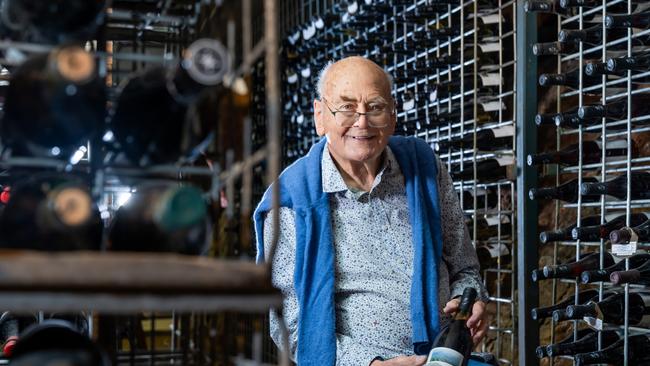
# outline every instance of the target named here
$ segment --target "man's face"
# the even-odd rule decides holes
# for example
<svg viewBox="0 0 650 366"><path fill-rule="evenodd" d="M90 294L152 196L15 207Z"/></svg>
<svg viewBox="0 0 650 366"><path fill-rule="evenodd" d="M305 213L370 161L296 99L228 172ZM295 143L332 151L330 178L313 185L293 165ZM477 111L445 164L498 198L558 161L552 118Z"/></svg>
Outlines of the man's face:
<svg viewBox="0 0 650 366"><path fill-rule="evenodd" d="M319 136L327 135L330 152L338 163L361 163L370 161L380 156L394 131L396 119L393 100L390 94L390 87L384 72L376 65L370 61L359 57L354 57L342 60L332 65L324 82L323 100L314 100L314 114L317 132ZM372 126L366 116L361 116L352 126L346 127L336 122L342 118L338 112L335 117L330 110L335 111L344 111L353 110L364 113L383 107L387 111L380 116L372 117ZM384 127L374 127L373 125L384 125Z"/></svg>

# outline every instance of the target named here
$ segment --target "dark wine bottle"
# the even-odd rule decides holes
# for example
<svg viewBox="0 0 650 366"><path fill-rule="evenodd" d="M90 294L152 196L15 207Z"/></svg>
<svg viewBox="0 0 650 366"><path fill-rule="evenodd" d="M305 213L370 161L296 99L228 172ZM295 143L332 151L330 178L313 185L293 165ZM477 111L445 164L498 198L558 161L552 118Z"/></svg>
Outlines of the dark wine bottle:
<svg viewBox="0 0 650 366"><path fill-rule="evenodd" d="M578 164L579 152L579 144L572 144L562 150L533 155L528 155L527 160L528 165L533 165L543 163L547 164L551 163L567 165L573 165ZM582 160L583 164L587 164L596 163L600 161L602 157L602 150L600 141L584 141L582 145ZM623 140L619 140L606 144L605 157L618 156L627 156L627 142ZM637 151L633 144L633 151Z"/></svg>
<svg viewBox="0 0 650 366"><path fill-rule="evenodd" d="M450 174L454 181L476 180L481 182L494 181L504 179L508 179L510 166L515 162L492 158L477 162L476 173L476 178L474 174L473 164L471 162L464 165L464 169L459 171L451 171Z"/></svg>
<svg viewBox="0 0 650 366"><path fill-rule="evenodd" d="M607 364L620 365L624 364L624 340L621 339L600 351L576 354L574 358L577 366L597 364ZM641 363L650 360L650 353L647 352L650 347L650 335L646 334L641 334L628 337L628 363L631 365L645 365L648 363Z"/></svg>
<svg viewBox="0 0 650 366"><path fill-rule="evenodd" d="M584 284L602 281L609 281L611 273L618 271L625 271L625 261L621 260L613 265L606 268L588 271L583 272L580 277L583 284ZM650 254L645 253L641 253L629 257L629 264L630 268L636 268L647 262L650 258Z"/></svg>
<svg viewBox="0 0 650 366"><path fill-rule="evenodd" d="M619 270L611 272L610 277L610 282L615 285L619 285L627 283L635 284L646 285L650 284L650 261L646 260L644 263L636 267L632 267L632 263L630 263L630 268L634 268L626 271L624 267Z"/></svg>
<svg viewBox="0 0 650 366"><path fill-rule="evenodd" d="M599 77L603 75L613 75L622 76L623 72L613 72L609 70L607 66L607 62L592 62L594 61L585 63L584 71L586 76L593 77Z"/></svg>
<svg viewBox="0 0 650 366"><path fill-rule="evenodd" d="M582 119L594 119L605 118L617 120L627 119L628 113L628 103L627 96L611 101L604 105L587 105L583 106L578 109L578 117ZM633 118L634 117L647 114L650 110L650 96L643 94L636 94L632 96L632 108L631 113Z"/></svg>
<svg viewBox="0 0 650 366"><path fill-rule="evenodd" d="M607 15L605 18L605 24L606 28L637 28L642 29L650 27L650 11L645 11L626 15Z"/></svg>
<svg viewBox="0 0 650 366"><path fill-rule="evenodd" d="M35 56L26 61L13 72L4 102L4 114L2 118L1 133L4 144L10 147L15 154L42 157L58 157L69 159L72 155L101 129L105 119L106 91L102 80L98 77L95 60L88 52L77 46L68 46L55 49L48 54Z"/></svg>
<svg viewBox="0 0 650 366"><path fill-rule="evenodd" d="M607 61L607 71L614 73L623 73L629 70L636 72L646 72L650 67L650 52L646 52L641 54L640 54L629 57L625 56L624 57L610 58Z"/></svg>
<svg viewBox="0 0 650 366"><path fill-rule="evenodd" d="M481 270L489 268L496 268L499 263L504 267L511 263L511 258L510 251L505 243L500 242L498 243L488 243L477 245L476 250Z"/></svg>
<svg viewBox="0 0 650 366"><path fill-rule="evenodd" d="M583 257L581 260L553 266L549 265L543 267L544 280L545 279L559 278L572 279L579 277L582 272L600 268L600 253L590 253ZM609 252L605 252L603 257L604 259L603 266L608 267L614 264L614 258Z"/></svg>
<svg viewBox="0 0 650 366"><path fill-rule="evenodd" d="M212 136L211 129L192 119L188 112L190 106L198 101L206 89L220 83L227 71L229 62L226 50L217 40L200 39L191 44L184 54L184 58L173 72L159 67L150 69L130 79L121 89L111 120L111 129L119 148L132 163L142 166L148 166L152 164L172 163L189 154L192 149L203 143ZM226 90L219 90L224 95ZM216 122L212 121L208 125L212 125Z"/></svg>
<svg viewBox="0 0 650 366"><path fill-rule="evenodd" d="M180 186L173 184L151 183L139 187L132 195L128 202L118 209L110 226L108 236L110 249L116 251L163 252L172 252L196 255L205 253L210 237L208 228L207 209L201 193L198 189L187 186Z"/></svg>
<svg viewBox="0 0 650 366"><path fill-rule="evenodd" d="M556 14L564 16L572 16L576 14L575 10L568 8L561 8L559 0L528 0L524 2L524 10L527 12L536 12L543 13Z"/></svg>
<svg viewBox="0 0 650 366"><path fill-rule="evenodd" d="M476 142L478 150L491 150L500 148L511 147L513 143L513 133L512 129L506 128L495 128L491 129L487 129L476 132ZM448 140L441 140L436 142L436 151L446 151L450 149L464 149L473 148L474 135L470 133L458 139Z"/></svg>
<svg viewBox="0 0 650 366"><path fill-rule="evenodd" d="M631 228L622 228L618 230L613 230L610 234L610 239L613 244L618 244L627 243L631 240L632 232L638 236L638 240L646 242L650 240L650 220L646 220L640 223L636 222L630 222Z"/></svg>
<svg viewBox="0 0 650 366"><path fill-rule="evenodd" d="M0 248L25 249L52 251L81 250L99 250L102 242L103 223L100 217L100 213L92 198L85 182L82 179L44 173L18 181L13 187L11 197L0 217Z"/></svg>
<svg viewBox="0 0 650 366"><path fill-rule="evenodd" d="M557 199L571 203L577 203L579 194L578 179L576 178L560 185L556 187L551 187L531 188L529 191L529 197L531 200L540 199ZM595 202L601 198L597 195L583 195L583 202ZM585 177L582 182L596 182L597 180L592 177Z"/></svg>
<svg viewBox="0 0 650 366"><path fill-rule="evenodd" d="M575 303L574 295L572 295L562 301L561 301L556 304L546 307L541 307L535 308L531 310L531 317L535 320L541 320L546 318L550 318L555 310L565 309L567 306ZM588 289L590 290L585 290L578 293L578 303L583 303L588 301L593 298L598 296L598 291L595 289Z"/></svg>
<svg viewBox="0 0 650 366"><path fill-rule="evenodd" d="M553 86L566 86L574 89L578 89L579 85L579 69L577 68L568 72L560 74L546 74L548 73L541 74L538 80L540 86L546 87ZM588 75L584 75L582 81L584 86L595 84L602 81L601 80L600 76L596 77L591 77Z"/></svg>
<svg viewBox="0 0 650 366"><path fill-rule="evenodd" d="M564 355L568 356L597 350L599 348L598 337L599 333L601 336L601 347L607 347L613 344L621 338L617 332L613 331L609 331L595 332L589 329L578 330L578 340L573 343L573 334L566 338L571 340L565 343L553 344L546 346L546 354L550 357L555 357Z"/></svg>
<svg viewBox="0 0 650 366"><path fill-rule="evenodd" d="M580 193L583 195L593 196L594 195L609 195L621 199L627 199L627 175L623 174L607 182L583 182L580 188ZM631 199L641 199L650 198L650 173L636 171L631 172Z"/></svg>
<svg viewBox="0 0 650 366"><path fill-rule="evenodd" d="M539 237L542 244L554 241L558 241L573 240L571 235L572 231L578 224L574 224L565 228L553 231L545 231L541 232ZM600 223L600 215L593 215L581 219L581 226L589 226L596 225Z"/></svg>
<svg viewBox="0 0 650 366"><path fill-rule="evenodd" d="M564 29L559 32L558 37L558 42L583 42L583 48L588 48L602 45L605 34L602 24L598 23L585 29L575 30ZM623 29L615 29L607 31L607 35L608 39L617 39L627 36L627 30ZM643 45L648 41L644 37L631 39L633 46Z"/></svg>
<svg viewBox="0 0 650 366"><path fill-rule="evenodd" d="M31 33L35 37L34 41L45 43L58 44L85 41L93 38L98 28L103 24L104 20L106 7L108 2L104 0L56 0L44 2L37 0L4 0L15 6L15 10L21 19L26 20Z"/></svg>
<svg viewBox="0 0 650 366"><path fill-rule="evenodd" d="M590 317L595 318L605 323L617 325L623 325L625 315L624 298L624 292L620 291L606 297L601 301L594 299L583 305L567 305L566 312L568 319L581 319L584 317ZM633 292L629 294L629 310L628 314L629 320L629 325L633 326L646 327L650 324L650 293Z"/></svg>
<svg viewBox="0 0 650 366"><path fill-rule="evenodd" d="M618 216L602 225L584 226L585 227L574 228L571 233L573 240L591 241L595 242L601 239L608 239L612 231L619 229L626 225L626 215L624 214ZM642 213L636 213L630 215L630 225L635 226L639 225L649 219L647 215Z"/></svg>
<svg viewBox="0 0 650 366"><path fill-rule="evenodd" d="M459 310L454 316L449 325L442 330L438 335L428 356L427 362L446 362L451 365L465 365L470 356L473 345L472 337L470 331L467 327L467 321L471 315L472 309L477 296L477 292L474 288L466 287L460 299Z"/></svg>

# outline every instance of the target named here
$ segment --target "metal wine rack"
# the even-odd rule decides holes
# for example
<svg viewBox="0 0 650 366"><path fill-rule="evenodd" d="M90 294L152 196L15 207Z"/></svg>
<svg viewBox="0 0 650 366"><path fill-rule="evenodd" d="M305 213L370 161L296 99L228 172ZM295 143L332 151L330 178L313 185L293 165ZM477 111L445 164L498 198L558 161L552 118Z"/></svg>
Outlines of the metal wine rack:
<svg viewBox="0 0 650 366"><path fill-rule="evenodd" d="M480 348L495 354L502 365L517 364L517 219L515 202L517 195L514 166L517 153L515 127L519 116L515 113L518 65L515 55L517 44L516 30L518 4L514 1L493 0L476 0L438 3L426 0L378 0L368 1L308 0L283 1L281 16L282 54L284 62L283 86L284 164L288 164L303 155L318 138L314 128L312 102L316 96L316 82L320 70L329 61L353 55L365 56L375 61L394 77L393 94L398 104L396 134L419 136L436 149L437 145L465 137L470 139L459 149L437 152L441 161L452 174L462 171L471 172L471 178L454 182L475 245L487 247L491 263L482 269L482 274L490 291L491 322L487 337ZM476 133L493 129L507 141L499 148L481 147L476 146ZM493 159L507 168L505 176L482 179L481 164ZM449 28L458 29L454 33L432 40L418 41L417 37L425 31ZM419 63L430 63L445 56L453 62L439 67L415 66ZM484 238L483 221L493 236Z"/></svg>
<svg viewBox="0 0 650 366"><path fill-rule="evenodd" d="M572 107L601 103L607 105L617 98L625 99L627 114L622 118L614 120L599 119L597 124L575 128L556 128L554 141L550 144L543 144L540 138L541 150L559 150L570 141L579 143L578 164L573 166L546 166L540 179L547 177L558 184L567 176L582 181L585 176L594 176L601 182L622 174L629 178L633 171L645 171L649 169L647 153L642 150L637 158L632 155L632 149L628 148L627 156L612 158L605 156L605 145L620 138L630 147L634 139L640 147L646 141L647 123L650 116L633 114L634 106L633 97L649 93L650 89L638 81L649 73L628 71L622 77L608 81L604 74L598 83L584 83L586 62L607 62L615 50L619 52L619 56L633 56L639 50L634 48L635 40L650 34L650 30L626 30L621 34L605 27L605 16L615 14L631 14L643 2L623 1L602 1L593 6L571 8L575 10L572 16L522 14L530 28L544 21L552 29L585 29L595 27L606 34L598 45L580 42L578 51L554 56L540 56L538 62L530 51L532 44L538 41L534 32L521 44L522 50L534 62L526 77L531 83L538 76L533 74L537 62L543 72L558 73L567 72L577 65L580 77L577 88L560 87L540 88L539 92L556 102L546 109L540 101L541 113L563 112ZM530 283L529 271L541 265L571 262L579 259L589 252L600 251L600 268L603 268L604 253L613 250L608 239L602 239L598 242L572 241L563 241L536 248L536 223L528 216L531 226L525 225L520 237L528 239L524 250L529 259L522 263L523 276L519 281L528 285L528 300L520 313L520 322L529 330L521 352L529 354L526 364L539 364L534 355L534 346L557 342L556 332L561 325L554 322L541 325L541 330L549 330L550 337L539 338L536 321L530 319L529 314L537 299L537 286ZM630 216L632 212L647 211L650 204L648 200L630 199L628 194L627 199L617 200L605 195L597 202L586 202L580 197L575 205L555 201L554 214L553 227L558 228L573 224L580 226L580 220L588 213L595 213L601 216L601 225L609 215L616 213L626 215L626 226L630 227ZM563 299L559 298L560 290L569 287L569 295L578 303L577 293L580 289L595 288L599 291L599 300L603 298L603 291L614 287L606 281L583 286L579 281L554 279L551 284L551 297L539 295L541 306L547 306ZM525 153L535 153L535 126L531 124L536 90L528 90L529 103L526 107L527 136L522 136L521 141ZM619 329L625 341L624 366L636 364L628 359L628 336L633 333L650 331L628 326L628 299L630 288L637 287L625 284L624 288L625 294L625 322ZM603 152L600 162L591 164L583 162L583 143L594 138L602 144ZM535 170L525 166L521 184L526 190L535 186ZM532 217L536 217L537 204L521 196L520 204L526 208ZM572 358L564 356L550 359L547 364L571 364ZM584 327L585 321L568 321L576 337L578 327ZM540 137L554 128L545 126L538 129ZM552 258L552 262L536 263L541 255ZM639 243L639 250L647 249L645 243ZM546 292L549 287L539 284L541 291ZM623 256L625 267L629 269L629 261ZM566 216L576 216L576 220L567 221ZM630 179L627 179L627 192L630 193Z"/></svg>
<svg viewBox="0 0 650 366"><path fill-rule="evenodd" d="M100 76L105 79L111 93L128 74L153 65L171 65L179 61L184 48L200 37L219 38L227 46L232 56L232 69L225 82L240 81L248 88L266 91L253 109L262 106L263 116L251 111L255 119L245 118L241 126L229 124L227 114L216 128L225 135L245 137L241 157L224 150L212 168L194 167L179 163L138 168L106 163L107 159L101 141L89 141L89 155L73 163L63 160L2 155L0 166L10 171L24 169L82 173L92 177L92 192L97 201L113 210L121 192L114 182L121 178L120 186L151 180L179 180L190 176L208 182L203 195L214 202L227 201L225 232L236 226L235 236L215 230L215 235L222 235L224 254L215 249L211 259L170 254L104 253L0 253L0 265L3 269L0 288L0 311L34 312L81 311L88 315L89 333L98 336L98 343L109 351L113 365L137 365L180 364L187 365L246 364L263 365L263 353L273 353L257 341L261 333L268 331L258 315L282 304L282 296L270 281L270 265L258 265L253 262L252 205L263 184L277 178L280 171L280 135L279 100L277 15L279 2L274 0L245 0L238 2L180 0L160 1L111 0L96 39L86 45L98 61ZM47 52L55 46L2 40L0 64L15 66L21 62L16 56ZM280 354L279 364L288 365L286 354ZM242 140L231 139L230 144L242 144ZM251 78L255 84L245 84Z"/></svg>

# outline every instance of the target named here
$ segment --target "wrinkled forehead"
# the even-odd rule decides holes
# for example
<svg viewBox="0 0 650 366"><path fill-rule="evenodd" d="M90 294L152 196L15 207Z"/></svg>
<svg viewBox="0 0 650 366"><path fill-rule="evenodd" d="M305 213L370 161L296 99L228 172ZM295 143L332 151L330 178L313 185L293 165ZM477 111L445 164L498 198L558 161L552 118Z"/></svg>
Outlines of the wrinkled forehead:
<svg viewBox="0 0 650 366"><path fill-rule="evenodd" d="M380 98L386 100L390 100L390 84L386 73L377 65L371 61L361 58L356 58L352 59L345 59L333 64L327 74L324 86L325 88L324 93L331 98L337 98L342 96L358 98L376 99Z"/></svg>

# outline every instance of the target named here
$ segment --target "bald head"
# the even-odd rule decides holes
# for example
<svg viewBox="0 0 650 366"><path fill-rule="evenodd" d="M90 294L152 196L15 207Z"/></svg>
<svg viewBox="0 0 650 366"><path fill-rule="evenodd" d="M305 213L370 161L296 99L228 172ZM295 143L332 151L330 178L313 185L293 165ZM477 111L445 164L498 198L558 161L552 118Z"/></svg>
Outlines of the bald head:
<svg viewBox="0 0 650 366"><path fill-rule="evenodd" d="M320 72L317 84L317 91L319 99L328 94L343 82L346 76L362 74L376 79L386 96L390 95L393 81L391 75L374 62L363 57L359 56L351 56L335 62L330 61Z"/></svg>

